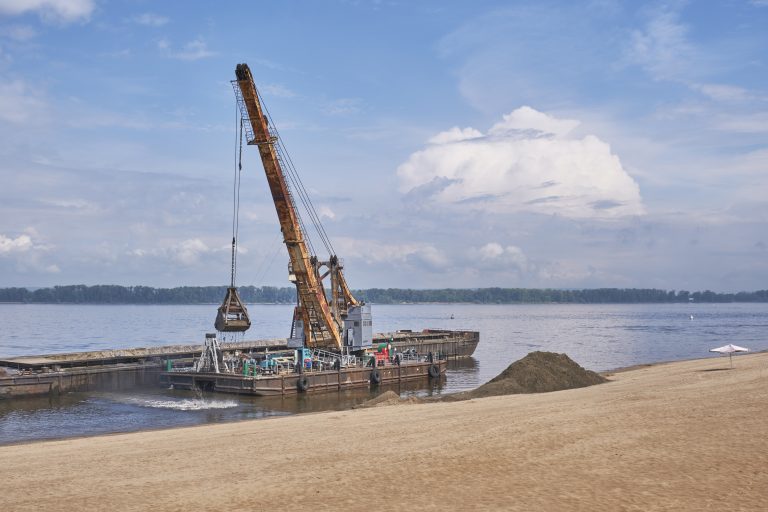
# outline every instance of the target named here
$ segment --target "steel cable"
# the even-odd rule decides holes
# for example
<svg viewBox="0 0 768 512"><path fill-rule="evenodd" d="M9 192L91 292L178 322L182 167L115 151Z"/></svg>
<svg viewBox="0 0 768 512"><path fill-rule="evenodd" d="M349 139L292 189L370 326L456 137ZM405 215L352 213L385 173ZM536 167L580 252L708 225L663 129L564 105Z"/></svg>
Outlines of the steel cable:
<svg viewBox="0 0 768 512"><path fill-rule="evenodd" d="M293 185L305 210L309 216L313 226L329 255L335 255L335 250L306 189L285 146L268 109L263 101L259 92L256 93L259 97L262 105L278 143L275 148L285 163L287 173L285 173L289 180ZM303 220L298 210L297 213L302 229L307 237L312 253L316 255L309 234L304 226Z"/></svg>

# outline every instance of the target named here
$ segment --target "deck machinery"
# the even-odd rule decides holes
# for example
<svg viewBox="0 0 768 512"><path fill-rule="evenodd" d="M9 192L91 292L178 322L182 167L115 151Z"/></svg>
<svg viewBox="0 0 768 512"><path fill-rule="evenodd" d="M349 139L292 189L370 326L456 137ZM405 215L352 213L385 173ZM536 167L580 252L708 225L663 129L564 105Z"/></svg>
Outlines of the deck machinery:
<svg viewBox="0 0 768 512"><path fill-rule="evenodd" d="M297 304L293 317L289 346L338 351L361 351L372 346L372 327L370 306L360 302L352 294L344 276L342 261L333 253L323 262L310 249L302 220L298 212L294 195L299 196L326 247L332 249L324 230L281 142L277 130L270 126L268 115L262 104L249 67L245 63L236 66L236 80L232 81L247 144L257 146L267 179L289 257L289 280L295 284L297 292ZM330 282L330 302L323 282L327 277ZM230 302L236 302L233 295Z"/></svg>

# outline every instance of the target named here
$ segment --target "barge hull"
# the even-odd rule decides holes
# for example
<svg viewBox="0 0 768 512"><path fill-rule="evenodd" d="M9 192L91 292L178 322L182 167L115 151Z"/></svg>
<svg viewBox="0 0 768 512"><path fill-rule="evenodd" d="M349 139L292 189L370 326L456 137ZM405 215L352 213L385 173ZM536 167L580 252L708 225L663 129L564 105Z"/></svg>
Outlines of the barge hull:
<svg viewBox="0 0 768 512"><path fill-rule="evenodd" d="M187 366L200 355L201 345L173 345L171 346L107 350L74 353L22 356L0 359L0 399L39 395L53 395L74 391L84 391L100 389L123 390L146 385L157 385L161 369L169 366ZM479 341L479 332L473 331L427 329L420 332L403 330L391 333L379 333L374 338L374 343L390 342L400 352L412 349L421 354L432 353L439 358L462 358L471 356ZM260 352L287 349L286 339L270 339L227 343L221 343L223 351ZM334 386L332 379L325 384L317 383L318 388ZM410 379L408 375L402 375L393 381ZM272 393L272 389L265 389L264 393Z"/></svg>
<svg viewBox="0 0 768 512"><path fill-rule="evenodd" d="M370 367L343 368L339 370L315 371L303 373L288 373L266 377L256 377L222 373L163 372L159 375L161 383L184 390L200 389L208 391L259 396L275 396L294 395L300 393L322 393L354 388L362 388L380 384L385 385L430 379L429 370L431 365L438 366L440 377L444 376L447 366L446 360L431 362L376 367L380 379L379 383L372 383L372 375L374 368ZM299 390L299 381L306 377L306 390Z"/></svg>
<svg viewBox="0 0 768 512"><path fill-rule="evenodd" d="M98 390L116 391L148 386L156 386L162 365L158 363L127 364L115 366L96 368L83 368L76 371L55 371L40 373L31 373L14 375L0 378L0 399L9 398L47 395L52 396L57 396L68 392Z"/></svg>
<svg viewBox="0 0 768 512"><path fill-rule="evenodd" d="M396 350L402 352L412 348L423 355L430 352L449 358L463 358L472 356L479 342L479 331L458 331L435 329L426 329L420 332L415 332L404 330L389 334L378 334L373 338L374 345L383 342L391 341Z"/></svg>

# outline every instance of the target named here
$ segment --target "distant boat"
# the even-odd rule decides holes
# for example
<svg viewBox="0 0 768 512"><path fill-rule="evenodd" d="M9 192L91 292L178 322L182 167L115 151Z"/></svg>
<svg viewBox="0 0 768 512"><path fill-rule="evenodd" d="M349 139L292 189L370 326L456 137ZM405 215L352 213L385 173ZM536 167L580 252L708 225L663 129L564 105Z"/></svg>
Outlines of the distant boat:
<svg viewBox="0 0 768 512"><path fill-rule="evenodd" d="M452 314L451 313L450 319L454 319L454 315Z"/></svg>
<svg viewBox="0 0 768 512"><path fill-rule="evenodd" d="M690 319L693 320L694 319L694 315L692 314L690 314Z"/></svg>

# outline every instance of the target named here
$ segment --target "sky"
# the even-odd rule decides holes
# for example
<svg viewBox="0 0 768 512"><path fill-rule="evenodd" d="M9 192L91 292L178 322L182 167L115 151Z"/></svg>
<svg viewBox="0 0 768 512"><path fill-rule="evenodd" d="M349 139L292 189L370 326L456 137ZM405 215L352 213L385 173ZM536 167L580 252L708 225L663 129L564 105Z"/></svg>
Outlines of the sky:
<svg viewBox="0 0 768 512"><path fill-rule="evenodd" d="M125 0L0 0L0 287L110 284L160 286L229 284L234 179L238 152L238 116L231 82L236 64L246 62L353 287L468 288L485 287L574 288L623 287L730 292L768 289L768 0L676 1L372 1L358 0L197 2ZM256 147L243 147L237 284L287 286L287 255Z"/></svg>

